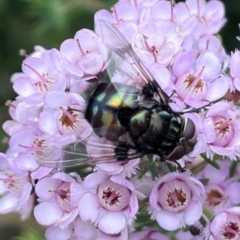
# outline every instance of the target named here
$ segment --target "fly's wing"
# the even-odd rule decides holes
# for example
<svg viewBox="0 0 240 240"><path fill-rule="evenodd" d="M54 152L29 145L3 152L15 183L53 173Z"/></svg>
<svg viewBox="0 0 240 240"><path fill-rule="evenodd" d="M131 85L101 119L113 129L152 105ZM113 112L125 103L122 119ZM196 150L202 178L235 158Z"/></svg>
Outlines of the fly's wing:
<svg viewBox="0 0 240 240"><path fill-rule="evenodd" d="M131 148L126 154L125 148L117 147L119 143L113 143L108 141L104 138L100 138L94 135L89 138L84 140L79 140L75 142L61 147L59 146L54 146L52 152L52 153L43 154L39 157L37 161L40 165L52 168L64 168L80 166L101 164L102 163L119 163L135 159L141 157L143 154ZM55 152L61 152L61 155L56 158L53 157ZM120 160L122 161L117 160L117 156L126 156L126 158ZM116 148L118 149L116 153Z"/></svg>
<svg viewBox="0 0 240 240"><path fill-rule="evenodd" d="M130 45L125 38L119 31L116 27L105 21L99 21L101 33L101 37L105 46L115 53L110 57L114 60L110 62L108 70L111 78L119 68L118 64L123 64L120 70L121 71L132 78L136 81L141 77L145 84L150 84L152 87L152 89L156 89L156 92L159 96L161 102L167 104L169 101L167 94L164 92L152 76L138 57ZM120 56L121 60L118 60ZM118 57L116 58L116 53Z"/></svg>

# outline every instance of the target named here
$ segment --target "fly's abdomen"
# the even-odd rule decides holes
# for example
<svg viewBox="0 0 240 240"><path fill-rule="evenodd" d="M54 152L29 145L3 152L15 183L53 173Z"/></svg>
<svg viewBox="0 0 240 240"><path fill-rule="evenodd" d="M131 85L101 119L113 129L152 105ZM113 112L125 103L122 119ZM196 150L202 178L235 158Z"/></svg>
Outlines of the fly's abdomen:
<svg viewBox="0 0 240 240"><path fill-rule="evenodd" d="M126 85L118 83L113 84L111 83L100 83L93 93L90 99L87 107L85 116L87 120L91 125L95 132L98 136L103 137L111 141L117 141L119 137L128 131L129 120L134 110L138 108L138 104L137 100L138 94L138 90L134 87L130 87Z"/></svg>
<svg viewBox="0 0 240 240"><path fill-rule="evenodd" d="M181 124L181 118L173 113L163 109L160 107L155 107L150 110L144 109L141 110L137 113L131 118L130 127L130 131L133 138L135 138L138 145L142 149L147 153L153 153L158 154L164 157L173 149L174 149L178 141Z"/></svg>

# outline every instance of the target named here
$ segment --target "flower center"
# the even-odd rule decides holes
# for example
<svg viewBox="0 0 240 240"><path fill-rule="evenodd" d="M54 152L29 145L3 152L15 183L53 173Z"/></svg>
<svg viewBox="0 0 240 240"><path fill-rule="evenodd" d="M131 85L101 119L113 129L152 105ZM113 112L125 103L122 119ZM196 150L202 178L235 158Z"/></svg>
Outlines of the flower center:
<svg viewBox="0 0 240 240"><path fill-rule="evenodd" d="M187 74L185 81L183 81L187 84L187 88L190 89L192 88L192 91L198 92L196 91L202 91L203 89L204 83L202 79L201 78L197 78L197 77L191 74L189 74L188 76Z"/></svg>
<svg viewBox="0 0 240 240"><path fill-rule="evenodd" d="M209 205L209 206L213 206L214 207L220 204L222 200L223 196L218 190L212 190L208 192L207 195L207 201Z"/></svg>
<svg viewBox="0 0 240 240"><path fill-rule="evenodd" d="M202 73L204 69L204 67L203 67L201 72L197 75L192 75L194 74L189 73L178 78L176 84L176 90L178 94L182 99L191 98L198 100L204 100L207 93L207 88L205 82L202 78Z"/></svg>
<svg viewBox="0 0 240 240"><path fill-rule="evenodd" d="M52 191L56 194L56 200L58 204L58 205L63 211L70 212L73 210L73 207L70 202L70 183L66 182L65 182L61 184L58 189Z"/></svg>
<svg viewBox="0 0 240 240"><path fill-rule="evenodd" d="M31 151L37 153L43 150L45 144L45 140L41 139L35 138L33 141L31 146L27 146L25 145L19 144L20 147L24 148L28 151Z"/></svg>
<svg viewBox="0 0 240 240"><path fill-rule="evenodd" d="M26 176L19 177L14 174L15 173L9 172L5 172L4 176L0 178L0 181L3 181L5 187L12 193L16 196L21 196L22 192L22 188L24 185L24 183L28 181L28 177Z"/></svg>
<svg viewBox="0 0 240 240"><path fill-rule="evenodd" d="M222 146L223 147L227 145L231 142L232 139L234 134L234 130L232 125L231 123L231 119L227 119L221 116L217 116L213 118L215 124L216 138L214 142L214 145Z"/></svg>
<svg viewBox="0 0 240 240"><path fill-rule="evenodd" d="M44 73L40 73L35 69L29 65L25 63L24 66L30 69L35 73L38 78L38 80L34 83L35 85L39 90L39 91L44 93L48 92L51 88L51 87L54 83L55 81L50 75L48 72Z"/></svg>
<svg viewBox="0 0 240 240"><path fill-rule="evenodd" d="M103 192L102 198L106 204L109 204L111 206L116 205L119 201L120 196L119 192L116 192L115 189L111 189L109 188L104 191Z"/></svg>
<svg viewBox="0 0 240 240"><path fill-rule="evenodd" d="M237 223L235 222L229 222L228 224L224 226L222 234L225 238L226 239L233 239L237 236L239 235L239 227Z"/></svg>
<svg viewBox="0 0 240 240"><path fill-rule="evenodd" d="M77 114L74 114L72 110L65 110L62 108L61 108L63 112L63 114L61 118L60 117L60 121L61 121L63 126L74 128L74 124L76 119Z"/></svg>
<svg viewBox="0 0 240 240"><path fill-rule="evenodd" d="M130 194L129 189L125 187L115 183L109 180L107 180L100 184L98 191L98 198L99 202L106 210L115 211L120 211L124 209L128 206L129 202Z"/></svg>
<svg viewBox="0 0 240 240"><path fill-rule="evenodd" d="M177 212L184 210L188 205L191 199L191 192L188 186L183 182L179 180L173 180L173 181L165 183L162 186L159 190L158 195L158 202L161 207L167 211L176 213Z"/></svg>
<svg viewBox="0 0 240 240"><path fill-rule="evenodd" d="M183 189L178 190L176 189L172 192L168 193L167 201L169 205L170 206L176 208L180 206L185 204L186 200L186 194L181 190Z"/></svg>

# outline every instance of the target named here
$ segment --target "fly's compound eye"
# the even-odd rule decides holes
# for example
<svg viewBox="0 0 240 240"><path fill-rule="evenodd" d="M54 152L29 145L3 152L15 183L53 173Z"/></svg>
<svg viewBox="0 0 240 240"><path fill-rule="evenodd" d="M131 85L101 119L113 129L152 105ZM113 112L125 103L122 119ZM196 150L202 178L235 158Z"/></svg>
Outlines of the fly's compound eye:
<svg viewBox="0 0 240 240"><path fill-rule="evenodd" d="M186 149L183 145L179 145L165 158L172 161L180 160L178 159L182 158L186 153Z"/></svg>
<svg viewBox="0 0 240 240"><path fill-rule="evenodd" d="M187 139L192 139L194 137L195 133L195 126L192 120L188 118L185 118L184 121L184 125L183 132L182 132L184 137Z"/></svg>

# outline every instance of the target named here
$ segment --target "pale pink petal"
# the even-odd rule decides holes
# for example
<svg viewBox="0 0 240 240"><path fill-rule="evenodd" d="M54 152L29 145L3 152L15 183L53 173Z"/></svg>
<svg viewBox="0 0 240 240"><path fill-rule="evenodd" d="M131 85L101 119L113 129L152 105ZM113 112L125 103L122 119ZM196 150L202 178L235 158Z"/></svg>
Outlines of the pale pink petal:
<svg viewBox="0 0 240 240"><path fill-rule="evenodd" d="M22 68L23 72L30 78L35 79L39 81L43 77L42 74L43 73L45 73L48 68L47 67L46 63L44 62L40 59L33 57L28 57L23 61Z"/></svg>
<svg viewBox="0 0 240 240"><path fill-rule="evenodd" d="M7 190L8 191L5 186L5 183L2 181L0 181L0 195L4 194ZM1 174L0 177L2 177ZM4 175L3 176L4 178Z"/></svg>
<svg viewBox="0 0 240 240"><path fill-rule="evenodd" d="M207 94L205 98L207 100L210 102L216 101L217 100L223 97L227 92L229 88L229 82L227 78L225 77L220 77L214 81L209 85ZM221 87L218 86L220 85Z"/></svg>
<svg viewBox="0 0 240 240"><path fill-rule="evenodd" d="M53 224L61 217L63 212L62 211L55 203L48 202L45 202L41 203L34 208L34 215L38 223L39 223L42 225L49 225Z"/></svg>
<svg viewBox="0 0 240 240"><path fill-rule="evenodd" d="M60 47L60 51L63 57L67 59L70 62L74 63L78 60L81 55L81 53L77 44L77 41L73 39L67 39L62 43Z"/></svg>
<svg viewBox="0 0 240 240"><path fill-rule="evenodd" d="M80 199L85 191L87 191L78 183L72 183L70 186L70 193L71 191L70 198L71 204L74 206L78 206L78 204L80 200Z"/></svg>
<svg viewBox="0 0 240 240"><path fill-rule="evenodd" d="M239 77L240 73L239 74L240 62L240 51L239 51L235 52L235 53L231 55L230 66L230 72L232 77Z"/></svg>
<svg viewBox="0 0 240 240"><path fill-rule="evenodd" d="M173 65L172 70L176 77L179 77L189 72L191 72L193 64L196 60L196 52L192 51L188 51L183 53L177 57L176 57L174 62Z"/></svg>
<svg viewBox="0 0 240 240"><path fill-rule="evenodd" d="M188 186L189 186L192 191L196 192L196 194L197 194L202 197L203 197L203 196L205 193L205 189L203 184L198 180L194 177L188 176L190 177L188 177L186 182Z"/></svg>
<svg viewBox="0 0 240 240"><path fill-rule="evenodd" d="M240 90L240 77L236 77L235 79L234 77L233 83L234 81L234 85L239 92Z"/></svg>
<svg viewBox="0 0 240 240"><path fill-rule="evenodd" d="M182 224L181 220L177 217L175 213L170 213L162 210L157 214L156 219L159 225L166 230L171 231L172 231L176 230L182 226Z"/></svg>
<svg viewBox="0 0 240 240"><path fill-rule="evenodd" d="M21 196L19 200L19 206L17 207L21 207L22 205L22 204L26 203L29 198L30 197L33 186L32 185L30 182L26 182L23 187L22 190Z"/></svg>
<svg viewBox="0 0 240 240"><path fill-rule="evenodd" d="M212 17L217 15L219 20L224 17L225 13L225 8L222 2L220 1L211 1L207 2L205 15L207 19L208 18L212 18Z"/></svg>
<svg viewBox="0 0 240 240"><path fill-rule="evenodd" d="M25 97L29 96L34 93L36 92L36 88L31 83L29 79L23 77L18 79L14 82L14 83L13 87L14 91L20 95L21 96Z"/></svg>
<svg viewBox="0 0 240 240"><path fill-rule="evenodd" d="M223 226L226 222L228 217L226 212L222 212L222 213L217 214L213 220L210 226L210 230L213 234L218 236L218 235L221 230Z"/></svg>
<svg viewBox="0 0 240 240"><path fill-rule="evenodd" d="M52 226L48 228L47 229L45 233L45 237L46 235L47 240L66 240L70 239L70 238L72 234L72 230L67 228L65 229L61 229L57 227Z"/></svg>
<svg viewBox="0 0 240 240"><path fill-rule="evenodd" d="M31 177L34 179L40 179L44 177L49 174L52 170L52 168L51 168L40 166L38 169L31 173Z"/></svg>
<svg viewBox="0 0 240 240"><path fill-rule="evenodd" d="M190 13L185 3L181 2L177 3L174 7L174 21L179 25L185 21L185 20L189 18L190 14ZM179 14L180 13L182 14Z"/></svg>
<svg viewBox="0 0 240 240"><path fill-rule="evenodd" d="M89 221L93 221L92 222L96 220L98 214L99 204L97 200L97 196L94 195L90 193L85 193L81 199L80 199L78 207L79 213L79 214L84 221L91 220Z"/></svg>
<svg viewBox="0 0 240 240"><path fill-rule="evenodd" d="M117 17L118 18L123 20L124 21L129 21L137 19L136 12L133 7L131 3L127 1L120 1L114 5L114 13L116 13Z"/></svg>
<svg viewBox="0 0 240 240"><path fill-rule="evenodd" d="M210 149L214 152L220 155L226 156L230 155L234 153L234 148L232 147L226 147L216 146L210 145Z"/></svg>
<svg viewBox="0 0 240 240"><path fill-rule="evenodd" d="M135 217L135 216L139 209L138 199L137 199L136 195L131 195L129 203L129 213L131 217Z"/></svg>
<svg viewBox="0 0 240 240"><path fill-rule="evenodd" d="M96 239L96 232L97 230L95 226L88 221L84 221L79 218L78 218L75 224L74 232L79 239Z"/></svg>
<svg viewBox="0 0 240 240"><path fill-rule="evenodd" d="M77 209L70 211L72 212L64 212L60 219L56 222L60 226L64 228L68 227L70 223L72 223L77 216L78 216L78 209L76 208Z"/></svg>
<svg viewBox="0 0 240 240"><path fill-rule="evenodd" d="M0 200L0 212L1 214L5 214L10 212L14 210L15 207L16 209L18 202L18 198L11 194L10 194L3 196Z"/></svg>
<svg viewBox="0 0 240 240"><path fill-rule="evenodd" d="M100 172L96 172L89 175L85 178L84 186L87 188L91 188L95 187L101 183L102 182L109 178L110 177L106 174L102 173L99 171Z"/></svg>
<svg viewBox="0 0 240 240"><path fill-rule="evenodd" d="M225 190L226 195L230 197L230 201L235 204L239 204L240 202L240 182L234 182L232 183L228 186L227 187Z"/></svg>
<svg viewBox="0 0 240 240"><path fill-rule="evenodd" d="M85 73L93 75L97 75L102 69L104 64L103 60L101 56L96 54L87 54L80 60L79 65L84 72Z"/></svg>
<svg viewBox="0 0 240 240"><path fill-rule="evenodd" d="M39 120L39 126L42 131L48 134L53 135L58 133L58 130L56 122L56 116L53 116L55 115L51 113L46 111L44 111L40 113Z"/></svg>
<svg viewBox="0 0 240 240"><path fill-rule="evenodd" d="M2 126L3 130L9 135L11 136L17 132L23 129L23 124L20 123L16 121L12 120L8 120L4 122Z"/></svg>
<svg viewBox="0 0 240 240"><path fill-rule="evenodd" d="M170 82L170 77L171 79L170 73L167 68L160 64L156 63L155 63L151 65L149 69L150 72L159 85L163 90L167 88L169 86Z"/></svg>
<svg viewBox="0 0 240 240"><path fill-rule="evenodd" d="M58 109L62 106L66 106L70 105L70 99L67 93L64 92L52 91L48 93L47 93L44 100L45 100L45 103L50 107L54 109Z"/></svg>
<svg viewBox="0 0 240 240"><path fill-rule="evenodd" d="M81 45L81 50L82 48L84 55L87 52L92 52L96 50L98 50L97 39L97 38L96 34L92 31L88 29L82 29L75 33L74 39L78 41L79 43L77 44ZM78 46L78 50L80 54L80 50Z"/></svg>
<svg viewBox="0 0 240 240"><path fill-rule="evenodd" d="M206 139L207 144L208 143L211 143L215 141L216 137L215 125L213 120L212 118L208 118L203 121L203 133Z"/></svg>
<svg viewBox="0 0 240 240"><path fill-rule="evenodd" d="M123 230L126 224L126 222L125 218L121 212L109 212L105 214L104 215L100 220L99 225L99 229L108 234L116 234Z"/></svg>
<svg viewBox="0 0 240 240"><path fill-rule="evenodd" d="M200 16L204 14L205 6L206 2L205 4L205 0L187 0L186 3L192 15L193 14L194 14L198 16L200 15Z"/></svg>
<svg viewBox="0 0 240 240"><path fill-rule="evenodd" d="M36 184L35 191L39 198L40 198L44 200L48 199L54 195L55 195L55 191L61 183L61 181L57 179L46 178L41 180Z"/></svg>
<svg viewBox="0 0 240 240"><path fill-rule="evenodd" d="M134 191L134 185L126 179L116 175L114 175L110 177L110 180L120 185L122 185L126 187L132 191Z"/></svg>
<svg viewBox="0 0 240 240"><path fill-rule="evenodd" d="M172 6L171 2L167 1L158 1L152 8L152 16L154 20L161 19L166 20L170 20L172 16Z"/></svg>
<svg viewBox="0 0 240 240"><path fill-rule="evenodd" d="M206 80L206 79L210 79L220 73L221 67L221 63L219 57L217 56L213 53L209 51L206 51L199 56L196 65L196 70L199 72L201 72L203 68L203 72L201 76Z"/></svg>
<svg viewBox="0 0 240 240"><path fill-rule="evenodd" d="M195 223L198 219L199 220L202 215L202 208L203 210L202 203L200 201L196 200L192 200L189 205L187 209L185 211L185 217L184 215L185 222L187 225L191 225Z"/></svg>
<svg viewBox="0 0 240 240"><path fill-rule="evenodd" d="M121 164L115 163L100 163L102 164L97 164L97 167L103 171L107 174L111 174L112 175L120 173L123 169L123 166L119 165Z"/></svg>
<svg viewBox="0 0 240 240"><path fill-rule="evenodd" d="M18 157L14 159L14 163L21 168L29 171L33 171L37 169L39 166L39 165L33 157L32 155L23 155L21 156L22 155L18 156Z"/></svg>
<svg viewBox="0 0 240 240"><path fill-rule="evenodd" d="M227 209L226 212L235 214L239 215L240 213L240 209L237 205L237 207L232 207Z"/></svg>

